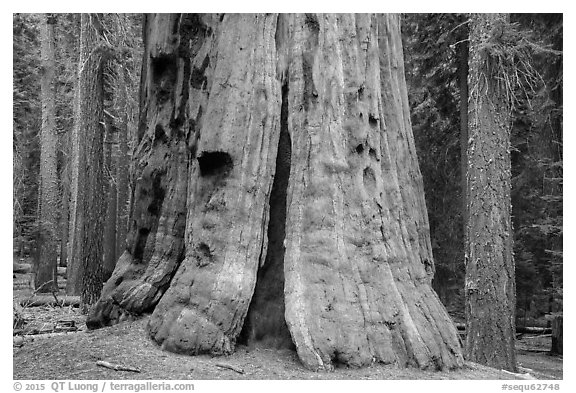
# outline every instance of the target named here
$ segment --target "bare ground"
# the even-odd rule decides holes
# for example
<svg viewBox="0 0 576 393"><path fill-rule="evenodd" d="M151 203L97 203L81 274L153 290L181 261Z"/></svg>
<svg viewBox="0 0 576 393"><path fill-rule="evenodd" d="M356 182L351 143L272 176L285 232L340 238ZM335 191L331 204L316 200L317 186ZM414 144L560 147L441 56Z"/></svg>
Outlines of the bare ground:
<svg viewBox="0 0 576 393"><path fill-rule="evenodd" d="M311 372L301 365L294 351L239 347L233 355L225 357L213 357L206 355L192 357L163 351L146 335L147 318L93 331L85 331L84 317L76 307L25 307L22 314L27 321L26 330L33 329L43 331L51 328L60 320L74 321L82 329L77 332L17 337L13 349L13 379L104 379L111 380L134 379L178 380L259 379L382 379L391 380L414 379L440 379L444 380L465 379L516 379L514 375L470 362L461 370L437 372L411 368L404 369L393 366L377 365L362 369L338 368L332 372ZM550 338L526 337L518 342L518 361L521 371L539 379L562 379L562 358L548 355L547 351L550 346ZM16 277L14 291L15 300L30 296L31 291L25 287L25 277ZM113 370L96 365L99 360L139 369L140 373Z"/></svg>

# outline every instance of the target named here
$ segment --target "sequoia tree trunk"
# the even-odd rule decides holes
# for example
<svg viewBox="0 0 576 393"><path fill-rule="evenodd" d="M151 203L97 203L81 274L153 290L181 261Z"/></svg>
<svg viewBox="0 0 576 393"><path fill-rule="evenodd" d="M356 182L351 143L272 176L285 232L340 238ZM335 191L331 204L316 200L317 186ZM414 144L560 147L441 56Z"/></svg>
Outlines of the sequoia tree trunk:
<svg viewBox="0 0 576 393"><path fill-rule="evenodd" d="M113 119L106 115L106 130L104 152L105 164L105 181L107 190L106 195L106 199L105 218L103 236L103 258L102 277L104 281L111 277L116 263L116 241L117 207L117 179L111 170L117 166L116 162L118 154L115 152L116 148L114 139L116 138L117 131L114 130Z"/></svg>
<svg viewBox="0 0 576 393"><path fill-rule="evenodd" d="M128 225L129 182L129 175L128 132L129 122L127 113L129 109L128 100L128 85L127 81L128 77L123 67L126 66L120 62L117 66L118 84L119 84L117 97L119 104L117 105L121 108L120 121L118 129L118 155L116 165L117 206L116 211L117 221L116 226L117 230L116 245L116 257L120 256L125 250L125 243Z"/></svg>
<svg viewBox="0 0 576 393"><path fill-rule="evenodd" d="M103 66L109 48L101 43L99 36L101 27L98 14L81 14L81 25L78 91L75 125L72 136L71 211L69 250L69 283L67 288L68 294L80 294L83 305L91 305L98 299L102 286L102 264L103 260L102 241L105 214L103 168L103 141L104 137L103 114Z"/></svg>
<svg viewBox="0 0 576 393"><path fill-rule="evenodd" d="M463 365L456 329L430 285L434 271L422 181L417 162L409 117L398 15L269 14L183 15L156 14L145 17L145 47L142 83L137 180L128 246L86 322L91 329L152 311L148 328L152 338L167 350L189 354L229 354L238 340L275 346L295 346L303 365L311 369L330 369L336 364L363 366L378 362L437 369L452 368Z"/></svg>
<svg viewBox="0 0 576 393"><path fill-rule="evenodd" d="M466 355L469 360L494 367L516 371L515 346L515 272L512 241L511 204L510 118L505 86L498 77L501 73L497 60L490 51L490 46L499 38L492 35L507 23L505 14L479 14L472 17L470 37L470 101L467 185L466 260Z"/></svg>
<svg viewBox="0 0 576 393"><path fill-rule="evenodd" d="M40 134L40 174L39 207L38 244L34 266L34 283L36 291L41 292L58 291L56 271L57 267L58 245L58 215L59 195L57 161L57 148L58 140L56 122L55 70L56 72L54 26L56 22L56 16L52 14L43 14L41 25L41 62L42 66L41 85L42 115L42 126Z"/></svg>
<svg viewBox="0 0 576 393"><path fill-rule="evenodd" d="M468 140L468 101L469 94L468 90L469 58L469 44L467 40L463 40L457 44L458 83L460 97L459 105L460 115L460 150L461 154L460 158L461 168L460 172L461 178L461 182L462 220L464 233L466 233L467 213L467 199L466 195L467 189L466 175L468 166L467 156ZM466 27L467 36L469 36L467 25ZM466 244L466 238L463 243Z"/></svg>

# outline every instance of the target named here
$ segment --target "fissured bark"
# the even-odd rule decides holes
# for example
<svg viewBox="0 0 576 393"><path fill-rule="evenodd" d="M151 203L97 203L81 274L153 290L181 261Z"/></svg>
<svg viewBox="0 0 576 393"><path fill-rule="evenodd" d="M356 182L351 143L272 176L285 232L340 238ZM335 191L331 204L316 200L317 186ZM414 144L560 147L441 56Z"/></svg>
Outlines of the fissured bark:
<svg viewBox="0 0 576 393"><path fill-rule="evenodd" d="M511 179L509 109L506 95L514 92L507 92L500 82L498 63L489 49L483 49L490 40L499 40L494 34L508 23L506 14L477 14L472 17L470 37L470 73L469 77L470 95L469 136L467 154L467 182L466 263L466 278L465 282L466 300L466 357L471 361L516 372L515 333L515 267L513 257L513 246L511 214Z"/></svg>

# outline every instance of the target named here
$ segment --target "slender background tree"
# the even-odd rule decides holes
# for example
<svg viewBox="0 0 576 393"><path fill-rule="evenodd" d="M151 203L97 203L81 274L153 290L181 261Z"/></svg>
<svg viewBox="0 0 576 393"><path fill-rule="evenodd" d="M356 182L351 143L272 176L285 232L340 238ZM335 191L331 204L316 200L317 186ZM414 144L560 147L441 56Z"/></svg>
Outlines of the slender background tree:
<svg viewBox="0 0 576 393"><path fill-rule="evenodd" d="M43 14L41 21L41 73L42 126L40 136L40 177L39 218L37 248L37 253L35 259L35 289L40 292L49 292L58 291L56 268L57 268L58 244L58 226L59 183L57 165L57 156L58 138L56 124L55 78L56 64L54 26L57 22L57 16L53 14Z"/></svg>
<svg viewBox="0 0 576 393"><path fill-rule="evenodd" d="M526 83L514 90L515 103L512 108L511 148L512 189L511 193L517 292L516 318L518 326L545 326L562 311L562 157L562 101L558 94L562 85L562 14L511 14L510 20L519 35L516 45L526 51L524 63L532 66L532 70L523 70L532 82L530 87ZM461 229L463 225L463 211L460 207L464 200L465 182L457 168L462 164L466 167L465 153L458 151L459 137L467 149L468 138L459 131L465 124L454 115L463 107L467 108L467 101L461 99L463 78L459 76L467 61L461 62L463 45L468 43L469 14L405 14L402 34L406 49L406 69L412 120L418 156L423 175L426 199L430 219L432 243L436 267L434 287L454 319L464 323L464 239Z"/></svg>
<svg viewBox="0 0 576 393"><path fill-rule="evenodd" d="M104 90L104 67L111 50L108 43L102 37L102 15L94 14L82 14L78 71L79 76L74 131L72 135L71 212L68 271L68 282L69 294L80 294L82 303L87 306L95 302L99 295L102 287L103 261L102 235L104 227L105 208L104 203L103 145L104 139L103 112Z"/></svg>

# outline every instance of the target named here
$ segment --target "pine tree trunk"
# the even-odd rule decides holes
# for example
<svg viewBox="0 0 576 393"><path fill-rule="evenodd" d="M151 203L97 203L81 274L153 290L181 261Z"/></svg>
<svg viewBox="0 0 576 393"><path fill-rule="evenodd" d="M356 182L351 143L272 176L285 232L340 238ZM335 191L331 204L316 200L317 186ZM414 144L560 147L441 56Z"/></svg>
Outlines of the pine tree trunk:
<svg viewBox="0 0 576 393"><path fill-rule="evenodd" d="M70 263L73 267L69 294L80 294L83 306L93 304L99 297L102 286L102 262L103 258L102 241L105 214L103 172L103 148L104 128L102 124L103 118L103 66L107 48L100 44L99 35L101 28L98 14L82 14L81 25L78 94L77 102L76 122L72 138L73 152L72 167L70 249L69 253Z"/></svg>
<svg viewBox="0 0 576 393"><path fill-rule="evenodd" d="M69 162L65 162L64 168L61 172L61 201L60 224L60 261L59 265L62 267L67 267L67 260L69 225L69 200L70 196L69 175ZM70 134L67 133L62 137L66 139L65 149L68 154L70 150L68 140Z"/></svg>
<svg viewBox="0 0 576 393"><path fill-rule="evenodd" d="M56 72L54 26L57 20L54 14L42 14L41 31L41 60L42 68L41 81L42 125L40 135L40 181L39 204L39 218L37 252L35 260L34 283L36 291L41 292L58 291L56 270L57 266L58 246L58 202L59 194L57 164L57 149L58 139L56 125L55 70Z"/></svg>
<svg viewBox="0 0 576 393"><path fill-rule="evenodd" d="M488 50L482 49L498 26L507 23L505 14L480 14L473 16L470 37L470 101L467 188L468 203L467 207L468 217L466 228L466 279L465 283L466 301L466 353L468 360L511 371L516 371L515 346L515 278L512 239L511 211L510 124L509 109L496 74L498 70Z"/></svg>
<svg viewBox="0 0 576 393"><path fill-rule="evenodd" d="M552 339L551 354L558 354L563 355L563 316L560 315L555 317L552 322Z"/></svg>
<svg viewBox="0 0 576 393"><path fill-rule="evenodd" d="M463 365L456 329L430 285L434 271L423 190L409 118L398 15L251 15L177 15L159 14L146 16L144 65L139 135L137 181L128 246L86 323L93 329L154 309L148 326L151 337L168 350L187 354L232 352L238 339L275 346L294 346L306 368L329 369L338 363L359 367L378 362L432 368L451 368Z"/></svg>

